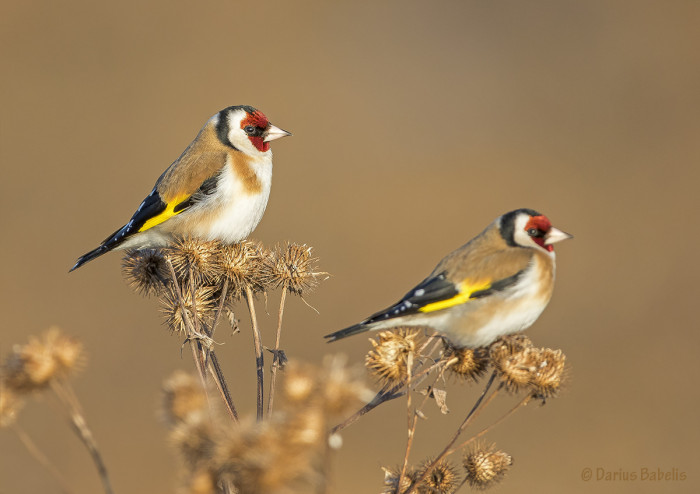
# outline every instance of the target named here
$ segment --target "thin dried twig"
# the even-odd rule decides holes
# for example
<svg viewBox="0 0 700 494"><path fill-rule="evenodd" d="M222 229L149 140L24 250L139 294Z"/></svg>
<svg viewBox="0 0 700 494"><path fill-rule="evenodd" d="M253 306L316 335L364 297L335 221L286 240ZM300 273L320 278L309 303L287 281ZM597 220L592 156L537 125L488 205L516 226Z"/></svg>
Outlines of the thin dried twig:
<svg viewBox="0 0 700 494"><path fill-rule="evenodd" d="M481 431L462 443L448 451L447 455L452 454L468 445L475 440L481 437L501 423L516 412L520 408L525 406L532 400L533 396L531 395L526 395L523 399L514 406L496 421L483 429Z"/></svg>
<svg viewBox="0 0 700 494"><path fill-rule="evenodd" d="M405 494L409 494L415 491L415 488L423 482L433 470L439 462L447 456L450 450L461 434L479 414L493 399L501 388L500 386L490 395L488 399L484 401L484 398L490 389L496 377L496 372L493 372L488 382L483 391L468 414L451 439L440 454L427 466L419 476L411 487L407 490Z"/></svg>
<svg viewBox="0 0 700 494"><path fill-rule="evenodd" d="M287 283L285 283L282 288L282 292L278 314L278 323L275 347L273 353L273 362L271 366L270 381L270 390L269 392L267 413L269 417L272 413L275 390L276 374L278 367L280 367L279 357L282 323L287 291Z"/></svg>
<svg viewBox="0 0 700 494"><path fill-rule="evenodd" d="M263 397L264 381L264 357L262 351L262 347L261 336L257 321L252 291L249 285L245 287L247 303L251 318L254 342L254 346L256 359L257 387L257 420L261 421L263 417L264 395Z"/></svg>
<svg viewBox="0 0 700 494"><path fill-rule="evenodd" d="M74 492L68 485L66 480L57 468L43 453L24 430L18 425L18 424L14 423L11 426L27 450L53 477L56 481L60 490L66 494L70 494Z"/></svg>
<svg viewBox="0 0 700 494"><path fill-rule="evenodd" d="M73 392L68 383L58 380L51 381L51 388L57 396L66 407L72 424L76 433L88 450L94 462L103 485L106 494L113 494L113 490L111 486L107 469L93 435L88 426Z"/></svg>

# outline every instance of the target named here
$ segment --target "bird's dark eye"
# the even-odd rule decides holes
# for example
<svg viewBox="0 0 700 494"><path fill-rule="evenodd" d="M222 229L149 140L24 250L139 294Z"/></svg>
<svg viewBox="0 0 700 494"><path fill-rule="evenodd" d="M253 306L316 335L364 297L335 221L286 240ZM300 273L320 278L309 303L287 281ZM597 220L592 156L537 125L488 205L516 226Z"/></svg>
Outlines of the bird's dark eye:
<svg viewBox="0 0 700 494"><path fill-rule="evenodd" d="M255 127L253 126L246 126L245 128L244 126L244 131L249 135L254 133L255 131Z"/></svg>
<svg viewBox="0 0 700 494"><path fill-rule="evenodd" d="M539 229L535 228L531 228L527 230L528 235L532 237L543 237L545 234L545 232Z"/></svg>

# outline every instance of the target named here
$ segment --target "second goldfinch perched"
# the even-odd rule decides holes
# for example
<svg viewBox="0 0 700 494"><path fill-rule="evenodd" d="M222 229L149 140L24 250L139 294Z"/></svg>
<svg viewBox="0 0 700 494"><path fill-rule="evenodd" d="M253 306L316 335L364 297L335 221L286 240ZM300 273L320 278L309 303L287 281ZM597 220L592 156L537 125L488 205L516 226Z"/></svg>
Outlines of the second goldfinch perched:
<svg viewBox="0 0 700 494"><path fill-rule="evenodd" d="M263 113L250 106L232 106L222 110L208 120L197 136L177 160L170 165L156 182L152 191L140 205L127 224L105 239L100 246L79 258L71 271L109 251L116 249L156 247L166 245L173 236L187 236L230 243L245 239L260 222L267 204L271 187L272 165L271 141L291 134L272 125Z"/></svg>
<svg viewBox="0 0 700 494"><path fill-rule="evenodd" d="M452 342L456 347L476 347L490 344L501 336L518 332L528 328L539 317L551 298L555 275L555 256L552 244L573 237L553 227L546 216L529 209L519 209L505 214L498 218L479 235L441 260L431 274L394 305L369 317L360 323L326 336L331 342L361 332L408 326L423 326L432 328Z"/></svg>

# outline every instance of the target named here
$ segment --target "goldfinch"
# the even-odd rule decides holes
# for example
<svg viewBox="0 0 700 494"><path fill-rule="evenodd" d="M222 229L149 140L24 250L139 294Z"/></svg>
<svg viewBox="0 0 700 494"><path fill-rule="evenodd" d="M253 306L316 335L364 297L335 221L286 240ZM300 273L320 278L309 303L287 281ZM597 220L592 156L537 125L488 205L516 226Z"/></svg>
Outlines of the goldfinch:
<svg viewBox="0 0 700 494"><path fill-rule="evenodd" d="M126 225L105 239L100 246L80 257L70 272L113 249L142 248L165 246L174 235L195 237L207 240L220 240L227 243L237 242L247 237L260 222L267 204L271 187L272 165L271 141L291 134L271 124L263 113L250 106L230 106L212 116L177 160L171 164L157 180L152 191L143 201Z"/></svg>
<svg viewBox="0 0 700 494"><path fill-rule="evenodd" d="M429 276L409 292L397 303L357 324L326 336L330 342L362 332L408 326L431 327L459 347L477 347L489 344L501 336L522 331L532 325L547 305L552 295L555 273L555 256L552 244L573 237L552 226L547 217L531 209L520 209L506 213L498 218L476 237L441 260Z"/></svg>

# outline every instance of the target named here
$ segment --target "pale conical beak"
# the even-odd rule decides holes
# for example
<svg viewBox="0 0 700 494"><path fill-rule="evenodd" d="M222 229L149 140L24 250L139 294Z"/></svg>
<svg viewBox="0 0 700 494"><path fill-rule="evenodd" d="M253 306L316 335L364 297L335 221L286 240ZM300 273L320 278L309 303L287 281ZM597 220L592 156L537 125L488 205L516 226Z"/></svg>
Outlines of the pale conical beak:
<svg viewBox="0 0 700 494"><path fill-rule="evenodd" d="M560 230L556 228L552 227L546 235L544 243L545 245L549 245L568 239L573 238L573 236Z"/></svg>
<svg viewBox="0 0 700 494"><path fill-rule="evenodd" d="M263 142L269 142L273 140L292 135L292 134L275 126L270 124L268 129L266 130L265 135Z"/></svg>

